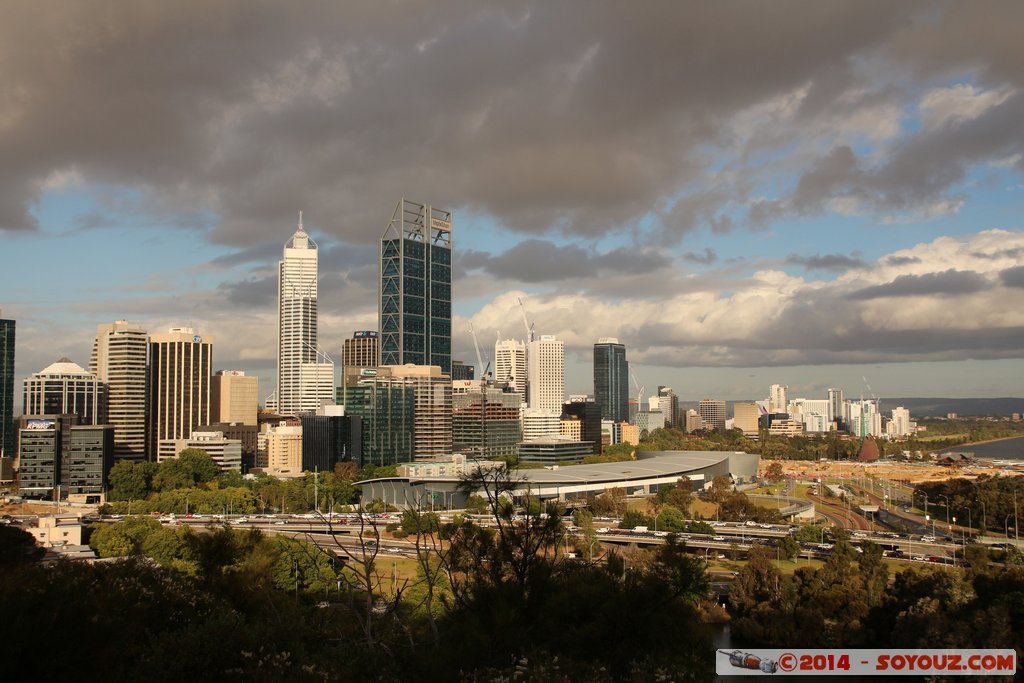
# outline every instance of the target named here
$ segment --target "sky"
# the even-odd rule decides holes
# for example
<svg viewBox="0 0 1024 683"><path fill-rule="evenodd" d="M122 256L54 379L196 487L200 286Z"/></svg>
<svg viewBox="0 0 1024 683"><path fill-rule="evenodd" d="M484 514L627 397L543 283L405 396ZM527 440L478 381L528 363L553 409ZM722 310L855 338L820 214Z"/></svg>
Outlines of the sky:
<svg viewBox="0 0 1024 683"><path fill-rule="evenodd" d="M592 393L592 346L600 336L619 338L640 386L669 385L685 400L763 398L774 383L790 385L790 396L821 397L833 385L852 395L984 397L1024 394L1024 2L747 2L626 4L615 2L307 2L217 0L195 5L142 0L11 0L0 5L0 312L17 321L17 380L66 355L86 367L97 324L125 318L155 331L185 324L214 339L214 366L258 374L264 395L272 389L276 364L276 265L302 209L305 227L320 244L320 345L338 360L343 338L377 326L377 243L402 196L454 212L453 355L475 365L470 321L488 358L495 339L525 335L520 299L537 331L566 341L568 393Z"/></svg>

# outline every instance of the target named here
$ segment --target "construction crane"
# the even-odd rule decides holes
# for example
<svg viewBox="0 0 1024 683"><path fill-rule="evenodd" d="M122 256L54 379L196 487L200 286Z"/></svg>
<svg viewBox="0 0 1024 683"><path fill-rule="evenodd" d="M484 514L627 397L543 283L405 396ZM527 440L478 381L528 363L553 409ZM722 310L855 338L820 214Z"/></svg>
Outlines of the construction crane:
<svg viewBox="0 0 1024 683"><path fill-rule="evenodd" d="M534 324L530 323L528 320L524 305L522 299L517 297L517 300L520 306L523 318L524 325L526 333L526 341L529 342L534 341L535 333Z"/></svg>
<svg viewBox="0 0 1024 683"><path fill-rule="evenodd" d="M637 390L637 410L638 412L643 410L642 403L645 387L640 385L635 374L636 373L630 372L635 387Z"/></svg>
<svg viewBox="0 0 1024 683"><path fill-rule="evenodd" d="M875 403L876 409L877 412L881 413L880 404L880 400L877 396L873 391L865 376L862 375L862 379L868 391Z"/></svg>
<svg viewBox="0 0 1024 683"><path fill-rule="evenodd" d="M477 361L477 367L480 368L480 379L484 382L486 379L486 374L489 367L489 360L487 366L485 369L477 337L472 322L470 322L469 326L474 345Z"/></svg>

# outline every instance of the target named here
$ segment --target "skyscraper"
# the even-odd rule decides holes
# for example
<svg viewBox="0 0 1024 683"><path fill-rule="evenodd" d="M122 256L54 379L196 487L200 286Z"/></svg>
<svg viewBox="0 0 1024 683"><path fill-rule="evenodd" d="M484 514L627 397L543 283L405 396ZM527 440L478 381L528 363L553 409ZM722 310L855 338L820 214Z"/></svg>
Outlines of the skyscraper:
<svg viewBox="0 0 1024 683"><path fill-rule="evenodd" d="M506 384L520 397L520 403L525 403L527 399L527 371L526 346L523 342L511 339L497 341L495 345L495 370L494 379L499 384Z"/></svg>
<svg viewBox="0 0 1024 683"><path fill-rule="evenodd" d="M325 403L332 403L334 392L334 364L317 346L318 247L304 230L300 211L297 230L285 245L282 259L279 263L279 292L278 307L279 321L276 411L282 414L312 413Z"/></svg>
<svg viewBox="0 0 1024 683"><path fill-rule="evenodd" d="M769 413L788 413L788 385L770 385L770 392Z"/></svg>
<svg viewBox="0 0 1024 683"><path fill-rule="evenodd" d="M15 350L15 321L8 319L0 319L0 450L3 456L13 458L15 453L14 422L14 372Z"/></svg>
<svg viewBox="0 0 1024 683"><path fill-rule="evenodd" d="M829 413L827 417L830 422L834 421L843 422L843 406L844 402L842 389L838 388L828 388Z"/></svg>
<svg viewBox="0 0 1024 683"><path fill-rule="evenodd" d="M380 365L379 358L379 336L377 331L355 331L351 339L345 339L343 343L342 362L343 367L366 368L376 367Z"/></svg>
<svg viewBox="0 0 1024 683"><path fill-rule="evenodd" d="M114 426L114 458L146 459L146 429L148 332L141 327L121 320L110 324L98 325L89 366L90 371L96 374L98 380L108 385L108 423Z"/></svg>
<svg viewBox="0 0 1024 683"><path fill-rule="evenodd" d="M451 285L452 213L403 199L398 204L381 240L379 268L379 327L381 336L380 365L411 365L440 366L442 374L451 375Z"/></svg>
<svg viewBox="0 0 1024 683"><path fill-rule="evenodd" d="M527 353L528 398L529 408L553 412L560 415L565 398L564 365L564 342L556 339L553 335L541 335L539 339L529 342Z"/></svg>
<svg viewBox="0 0 1024 683"><path fill-rule="evenodd" d="M98 381L96 375L87 371L64 356L38 373L33 374L25 380L24 393L24 414L34 416L68 414L76 415L81 424L96 425L106 423L106 410L107 388L105 384Z"/></svg>
<svg viewBox="0 0 1024 683"><path fill-rule="evenodd" d="M594 383L595 401L600 408L601 418L619 422L626 421L628 417L629 389L629 374L625 348L615 337L600 338L594 346Z"/></svg>
<svg viewBox="0 0 1024 683"><path fill-rule="evenodd" d="M150 454L155 460L160 441L189 439L197 426L211 424L211 375L213 338L200 336L191 328L171 328L167 333L153 334L150 339L150 370L149 381L150 401Z"/></svg>

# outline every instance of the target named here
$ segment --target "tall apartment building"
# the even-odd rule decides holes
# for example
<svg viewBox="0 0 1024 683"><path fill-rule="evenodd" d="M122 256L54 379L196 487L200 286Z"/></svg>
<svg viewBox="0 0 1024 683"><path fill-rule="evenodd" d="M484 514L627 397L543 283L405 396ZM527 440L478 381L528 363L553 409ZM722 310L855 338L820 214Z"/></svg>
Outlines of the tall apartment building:
<svg viewBox="0 0 1024 683"><path fill-rule="evenodd" d="M68 414L76 415L83 424L102 424L106 422L107 402L107 385L98 380L95 374L87 371L68 358L64 357L37 373L33 374L25 380L24 393L24 415L45 415Z"/></svg>
<svg viewBox="0 0 1024 683"><path fill-rule="evenodd" d="M114 428L114 459L142 460L147 458L147 440L146 436L148 332L140 326L120 320L113 323L98 325L93 345L89 368L99 380L107 385L108 399L107 420Z"/></svg>
<svg viewBox="0 0 1024 683"><path fill-rule="evenodd" d="M242 370L219 370L211 379L211 408L212 422L219 423L249 425L257 426L257 414L259 397L258 378L254 376L246 376Z"/></svg>
<svg viewBox="0 0 1024 683"><path fill-rule="evenodd" d="M527 354L528 404L531 409L546 410L560 413L565 400L565 385L564 342L556 339L553 335L541 335L539 339L529 342Z"/></svg>
<svg viewBox="0 0 1024 683"><path fill-rule="evenodd" d="M512 339L497 340L495 347L495 370L494 379L497 384L509 386L519 396L521 405L527 402L527 351L525 342Z"/></svg>
<svg viewBox="0 0 1024 683"><path fill-rule="evenodd" d="M451 375L451 303L452 213L403 199L398 204L381 240L379 268L379 298L380 364L391 366L407 365L438 366L444 375Z"/></svg>
<svg viewBox="0 0 1024 683"><path fill-rule="evenodd" d="M153 334L150 338L149 398L149 428L150 452L155 459L159 442L166 440L182 440L190 438L194 429L200 425L208 425L211 421L211 382L213 337L197 335L192 328L171 328L168 332Z"/></svg>
<svg viewBox="0 0 1024 683"><path fill-rule="evenodd" d="M13 458L15 454L14 403L15 340L16 324L14 320L0 318L0 455L9 458Z"/></svg>
<svg viewBox="0 0 1024 683"><path fill-rule="evenodd" d="M266 467L269 472L278 476L286 474L297 476L302 473L302 444L303 440L301 423L297 420L293 421L283 421L277 425L266 424L261 435L264 443L263 449L266 454Z"/></svg>
<svg viewBox="0 0 1024 683"><path fill-rule="evenodd" d="M700 401L698 406L699 414L705 428L709 430L713 429L721 431L725 430L726 414L726 402L722 400L704 399Z"/></svg>
<svg viewBox="0 0 1024 683"><path fill-rule="evenodd" d="M789 405L788 394L788 386L775 384L770 386L769 412L774 413L786 413Z"/></svg>
<svg viewBox="0 0 1024 683"><path fill-rule="evenodd" d="M909 410L903 407L896 407L891 412L891 420L887 426L887 436L896 438L909 436L912 432Z"/></svg>
<svg viewBox="0 0 1024 683"><path fill-rule="evenodd" d="M278 343L278 371L276 397L277 413L293 415L314 412L323 405L332 403L334 394L334 363L318 348L318 247L304 230L300 211L297 230L285 245L278 270L279 280L278 315L279 326Z"/></svg>
<svg viewBox="0 0 1024 683"><path fill-rule="evenodd" d="M595 401L599 407L602 418L619 422L626 421L629 416L629 373L625 347L615 337L600 338L594 346L594 391Z"/></svg>

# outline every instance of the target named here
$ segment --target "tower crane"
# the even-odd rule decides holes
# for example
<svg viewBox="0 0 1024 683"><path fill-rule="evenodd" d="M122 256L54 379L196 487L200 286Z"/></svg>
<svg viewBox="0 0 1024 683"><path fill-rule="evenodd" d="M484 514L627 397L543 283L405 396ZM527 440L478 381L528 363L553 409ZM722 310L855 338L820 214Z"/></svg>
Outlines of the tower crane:
<svg viewBox="0 0 1024 683"><path fill-rule="evenodd" d="M490 360L485 368L477 338L472 322L470 322L470 331L473 339L476 355L478 367L480 368L480 378L482 381L486 381L490 365Z"/></svg>
<svg viewBox="0 0 1024 683"><path fill-rule="evenodd" d="M523 302L521 298L517 297L517 300L520 306L523 318L524 325L526 333L526 341L529 342L534 341L535 333L534 324L529 322L527 316Z"/></svg>
<svg viewBox="0 0 1024 683"><path fill-rule="evenodd" d="M634 372L630 372L635 387L637 390L637 408L638 412L643 410L642 403L645 387L640 385Z"/></svg>

